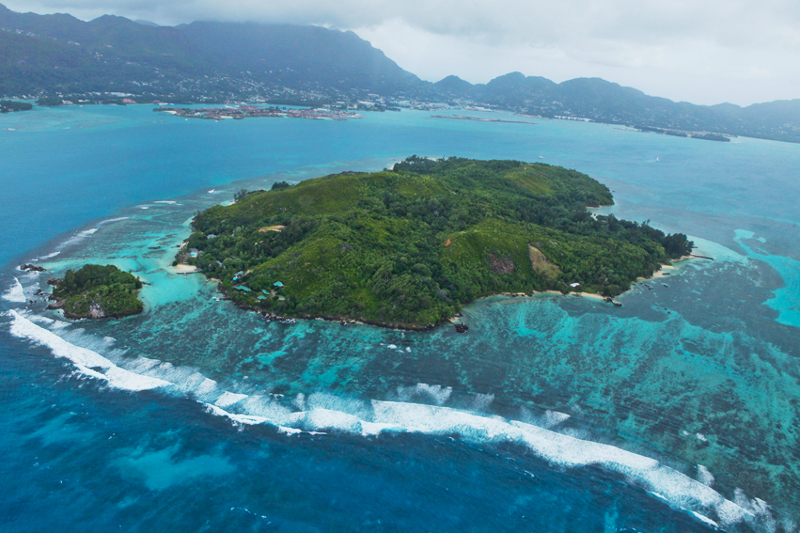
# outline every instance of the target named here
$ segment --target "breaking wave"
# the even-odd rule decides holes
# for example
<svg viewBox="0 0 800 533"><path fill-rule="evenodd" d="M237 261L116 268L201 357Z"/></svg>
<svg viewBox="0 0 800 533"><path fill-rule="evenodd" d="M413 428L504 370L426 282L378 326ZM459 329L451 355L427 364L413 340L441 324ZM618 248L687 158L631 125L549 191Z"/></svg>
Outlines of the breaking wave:
<svg viewBox="0 0 800 533"><path fill-rule="evenodd" d="M104 357L93 351L71 344L52 332L36 324L16 311L12 310L8 312L12 319L10 330L11 334L19 338L26 339L36 344L48 347L56 357L69 359L82 374L106 381L111 385L117 388L135 391L158 388L169 384L161 379L142 375L120 368Z"/></svg>
<svg viewBox="0 0 800 533"><path fill-rule="evenodd" d="M26 300L23 287L22 285L16 277L14 277L14 284L6 292L3 296L5 300L16 303L24 303Z"/></svg>
<svg viewBox="0 0 800 533"><path fill-rule="evenodd" d="M318 393L291 398L260 392L246 394L225 390L215 381L192 369L148 358L109 357L119 359L116 363L95 351L72 344L46 327L63 331L61 322L12 310L7 312L11 319L10 334L50 349L56 357L68 359L80 374L102 380L112 387L132 391L158 389L168 394L194 398L211 414L226 417L236 424L267 424L286 434L338 432L366 436L376 436L382 433L416 433L441 436L457 436L469 442L486 444L511 443L524 447L552 464L568 468L598 465L617 473L673 506L710 525L728 527L739 522L763 523L765 504L737 496L737 502L729 501L709 486L710 473L703 467L698 481L653 459L609 445L582 439L549 430L569 416L549 411L541 422L543 427L520 421L470 412L440 405L450 397L450 389L423 384L398 390L400 400L432 400L437 406L406 401L362 400ZM114 340L107 338L95 343L107 350Z"/></svg>
<svg viewBox="0 0 800 533"><path fill-rule="evenodd" d="M53 257L65 249L67 247L79 243L95 234L103 225L128 219L130 217L117 217L108 219L99 222L96 227L80 231L62 243L57 247L57 251L41 258L46 258Z"/></svg>

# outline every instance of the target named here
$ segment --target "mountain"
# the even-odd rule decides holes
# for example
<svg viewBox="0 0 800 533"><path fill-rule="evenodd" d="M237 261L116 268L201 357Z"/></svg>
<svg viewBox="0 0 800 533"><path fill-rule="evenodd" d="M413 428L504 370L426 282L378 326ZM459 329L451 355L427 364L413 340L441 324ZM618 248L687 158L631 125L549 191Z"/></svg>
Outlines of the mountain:
<svg viewBox="0 0 800 533"><path fill-rule="evenodd" d="M744 108L731 104L704 106L649 96L641 91L597 78L578 78L558 84L541 77L525 76L518 71L495 78L486 84L472 85L457 78L458 84L449 77L433 85L449 98L496 106L522 113L550 117L583 118L599 122L665 130L675 133L684 132L710 132L766 138L800 143L800 100L781 101L752 105Z"/></svg>
<svg viewBox="0 0 800 533"><path fill-rule="evenodd" d="M388 95L433 93L427 83L401 68L381 52L353 33L308 26L199 22L176 27L156 26L108 15L86 22L65 14L45 15L15 13L0 4L0 94L36 94L41 92L80 93L99 91L148 92L152 94L207 95L219 98L251 96L284 88L321 93L325 97L342 95L363 96L370 92Z"/></svg>
<svg viewBox="0 0 800 533"><path fill-rule="evenodd" d="M344 91L354 88L364 89L381 94L395 94L423 84L416 76L402 69L378 50L352 32L341 32L313 26L267 25L243 23L195 22L177 28L192 44L199 53L217 65L225 65L224 71L231 76L248 72L256 79L288 85L301 85L306 87L333 88Z"/></svg>
<svg viewBox="0 0 800 533"><path fill-rule="evenodd" d="M53 102L61 102L61 96L112 92L136 94L141 102L165 97L174 102L187 101L267 100L315 104L324 101L355 102L372 94L389 97L481 105L547 117L579 118L686 136L689 132L708 132L800 142L800 100L756 104L744 108L729 104L702 106L649 96L638 90L595 78L578 78L558 84L550 80L514 72L496 78L485 84L471 84L453 75L433 84L419 79L353 33L311 26L244 23L200 22L170 27L108 15L86 22L66 14L41 15L13 12L0 4L0 97L50 95ZM722 141L718 134L700 136ZM90 98L101 102L108 96Z"/></svg>
<svg viewBox="0 0 800 533"><path fill-rule="evenodd" d="M468 96L473 86L468 82L454 75L450 75L434 84L435 88L440 94L458 98Z"/></svg>

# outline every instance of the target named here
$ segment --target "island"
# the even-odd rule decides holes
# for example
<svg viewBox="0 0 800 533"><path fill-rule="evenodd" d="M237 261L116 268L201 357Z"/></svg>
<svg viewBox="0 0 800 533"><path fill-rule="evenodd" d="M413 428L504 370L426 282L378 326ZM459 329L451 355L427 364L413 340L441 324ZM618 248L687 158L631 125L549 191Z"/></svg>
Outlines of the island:
<svg viewBox="0 0 800 533"><path fill-rule="evenodd" d="M268 317L317 318L362 322L396 328L427 329L458 314L463 306L479 298L498 293L529 294L535 291L584 292L610 298L628 289L637 278L650 276L663 265L690 252L694 245L682 234L667 235L647 224L593 214L587 207L613 204L610 189L580 172L546 164L496 160L480 161L454 157L437 160L413 156L387 170L371 173L346 172L292 184L280 183L270 191L238 192L233 205L212 207L193 218L193 232L175 260L196 266L208 277L219 281L221 290L240 307L261 311Z"/></svg>
<svg viewBox="0 0 800 533"><path fill-rule="evenodd" d="M711 132L705 132L689 131L669 129L660 128L648 126L637 126L636 128L639 132L648 133L654 133L673 136L692 138L722 142L731 142L730 136Z"/></svg>
<svg viewBox="0 0 800 533"><path fill-rule="evenodd" d="M0 100L0 113L4 113L20 111L27 111L31 110L33 106L30 103L11 100Z"/></svg>
<svg viewBox="0 0 800 533"><path fill-rule="evenodd" d="M87 318L91 319L118 318L142 313L143 303L137 298L137 292L142 286L141 280L129 273L119 270L116 266L110 265L105 266L88 264L76 271L68 270L63 278L47 280L49 284L54 286L50 299L55 301L49 305L47 309L62 309L66 318L77 319Z"/></svg>
<svg viewBox="0 0 800 533"><path fill-rule="evenodd" d="M467 120L469 121L488 122L509 123L522 124L526 124L535 125L535 122L514 120L510 120L493 118L477 117L461 115L432 115L431 118L442 119Z"/></svg>
<svg viewBox="0 0 800 533"><path fill-rule="evenodd" d="M211 120L240 119L259 117L279 117L314 119L320 120L327 119L343 121L349 119L362 119L362 115L345 111L322 108L304 108L300 109L271 107L263 107L255 105L247 105L243 104L238 106L229 106L209 108L187 108L157 107L152 110L185 118L195 118Z"/></svg>

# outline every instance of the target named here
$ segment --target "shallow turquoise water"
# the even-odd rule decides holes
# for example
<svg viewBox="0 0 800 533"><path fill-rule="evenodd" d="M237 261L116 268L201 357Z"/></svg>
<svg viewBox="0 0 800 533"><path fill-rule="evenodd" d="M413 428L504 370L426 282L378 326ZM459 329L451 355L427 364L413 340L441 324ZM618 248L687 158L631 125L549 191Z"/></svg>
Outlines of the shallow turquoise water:
<svg viewBox="0 0 800 533"><path fill-rule="evenodd" d="M179 517L202 515L212 527L268 529L270 519L289 530L529 530L678 531L705 527L688 509L734 528L770 526L770 513L787 532L798 515L799 282L799 146L746 139L727 144L635 133L610 126L540 120L535 126L434 119L422 112L369 114L361 121L252 120L219 122L173 120L133 106L45 110L0 125L0 150L13 156L0 172L7 198L2 221L12 239L0 241L0 259L17 262L37 258L55 274L88 260L110 262L134 271L149 283L142 292L147 312L115 323L65 323L39 303L1 302L16 313L2 319L25 344L4 333L4 410L15 412L4 447L12 451L2 478L21 491L17 476L38 452L49 456L56 473L81 480L75 494L88 505L109 504L100 518L75 512L76 524L175 527ZM606 211L696 237L700 254L715 257L682 264L667 277L643 282L621 297L621 309L583 298L489 298L464 310L470 332L462 336L445 327L422 334L322 322L272 323L214 300L215 288L197 275L182 276L167 269L195 211L231 198L237 187L264 188L277 179L298 180L348 169L376 170L412 153L544 161L584 171L612 187L618 204ZM34 530L56 518L28 514L59 476L45 471L24 484L27 496L10 499L3 514L16 516L14 530ZM48 356L76 353L70 346L86 348L116 364L111 370L87 363L84 373L101 372L97 380L67 377L73 367ZM105 443L96 453L97 463L66 459L99 436L98 426L120 431L124 420L126 444ZM735 525L724 522L724 507L690 479L708 480L709 471L720 494L753 516ZM0 280L13 301L17 277L29 301L47 277L14 272L11 263ZM151 391L124 394L113 389L137 388L135 375L169 382ZM170 499L219 502L203 512L188 504L169 507ZM637 457L656 458L670 472L640 466ZM113 483L122 483L136 495L102 492ZM204 411L224 408L242 427ZM604 459L597 442L613 445L615 459ZM169 493L166 503L143 495ZM755 497L776 507L766 513ZM59 347L48 331L71 344ZM185 530L198 530L199 522L187 521ZM540 435L525 425L552 431Z"/></svg>

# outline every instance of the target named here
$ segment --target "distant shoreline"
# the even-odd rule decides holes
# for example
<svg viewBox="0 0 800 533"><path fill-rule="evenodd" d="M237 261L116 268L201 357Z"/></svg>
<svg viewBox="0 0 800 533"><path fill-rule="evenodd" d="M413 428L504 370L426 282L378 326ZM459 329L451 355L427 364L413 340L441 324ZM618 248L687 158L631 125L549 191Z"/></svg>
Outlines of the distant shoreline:
<svg viewBox="0 0 800 533"><path fill-rule="evenodd" d="M536 125L536 122L524 121L520 121L503 119L485 118L475 117L460 115L432 115L431 118L442 119L467 120L471 121L486 122L511 123L522 124Z"/></svg>

